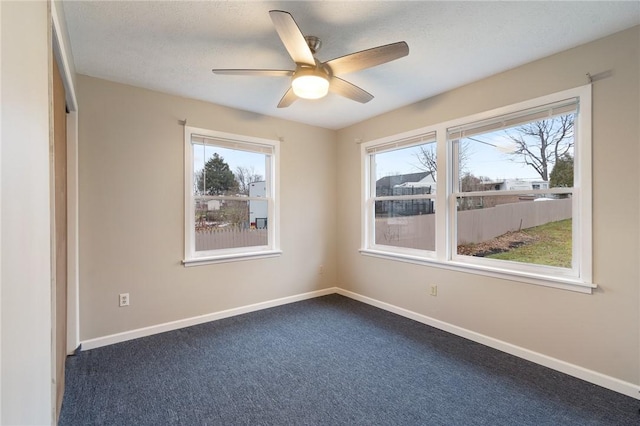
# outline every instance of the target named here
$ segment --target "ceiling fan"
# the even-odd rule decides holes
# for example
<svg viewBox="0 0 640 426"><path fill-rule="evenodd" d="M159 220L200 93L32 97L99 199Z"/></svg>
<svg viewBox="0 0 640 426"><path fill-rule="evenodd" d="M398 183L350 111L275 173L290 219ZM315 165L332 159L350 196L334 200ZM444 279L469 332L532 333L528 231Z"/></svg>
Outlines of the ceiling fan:
<svg viewBox="0 0 640 426"><path fill-rule="evenodd" d="M271 10L269 14L286 49L296 65L295 70L249 69L212 69L213 73L231 75L264 76L285 76L292 77L291 85L278 104L278 108L288 107L299 98L310 99L318 99L324 97L329 91L361 103L365 103L373 99L372 95L359 87L336 76L338 75L369 68L395 60L408 55L409 49L407 43L403 41L376 47L339 57L322 63L314 56L321 46L321 40L314 36L304 36L292 16L288 12L277 10Z"/></svg>

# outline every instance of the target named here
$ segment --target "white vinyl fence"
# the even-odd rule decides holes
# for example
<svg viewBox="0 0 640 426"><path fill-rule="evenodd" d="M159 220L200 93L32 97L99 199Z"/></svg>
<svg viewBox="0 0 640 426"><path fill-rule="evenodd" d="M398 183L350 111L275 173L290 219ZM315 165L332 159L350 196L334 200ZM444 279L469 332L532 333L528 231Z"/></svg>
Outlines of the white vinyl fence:
<svg viewBox="0 0 640 426"><path fill-rule="evenodd" d="M201 251L230 248L259 246L268 245L268 233L267 229L252 229L230 228L226 229L222 229L204 230L200 230L195 233L196 247L196 251Z"/></svg>
<svg viewBox="0 0 640 426"><path fill-rule="evenodd" d="M457 228L458 244L477 243L490 240L511 231L516 231L570 218L572 217L572 199L567 199L535 201L504 204L489 208L463 211L458 212L458 221ZM435 250L435 214L376 219L376 227L375 231L376 243L398 247L413 248L427 250Z"/></svg>

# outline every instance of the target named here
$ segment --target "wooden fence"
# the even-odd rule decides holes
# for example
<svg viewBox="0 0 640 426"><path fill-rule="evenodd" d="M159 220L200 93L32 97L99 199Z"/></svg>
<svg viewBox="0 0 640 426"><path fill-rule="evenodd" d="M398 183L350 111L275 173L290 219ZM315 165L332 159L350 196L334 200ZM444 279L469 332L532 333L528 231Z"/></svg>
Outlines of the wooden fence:
<svg viewBox="0 0 640 426"><path fill-rule="evenodd" d="M196 251L202 251L220 249L268 245L268 233L267 229L246 229L231 227L229 228L207 230L198 230L195 234Z"/></svg>
<svg viewBox="0 0 640 426"><path fill-rule="evenodd" d="M457 213L458 217L457 232L458 244L477 243L490 240L507 232L534 227L547 223L572 218L572 199L559 199L555 200L532 201L504 204L489 208L461 211ZM398 247L413 248L427 250L435 250L435 214L376 219L376 243Z"/></svg>

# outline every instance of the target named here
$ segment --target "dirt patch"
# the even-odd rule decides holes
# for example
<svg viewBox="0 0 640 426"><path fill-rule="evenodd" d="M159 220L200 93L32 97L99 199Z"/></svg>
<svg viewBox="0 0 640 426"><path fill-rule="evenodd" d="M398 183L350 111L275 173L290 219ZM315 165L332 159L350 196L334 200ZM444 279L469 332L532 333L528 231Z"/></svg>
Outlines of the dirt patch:
<svg viewBox="0 0 640 426"><path fill-rule="evenodd" d="M483 257L494 254L508 251L514 248L533 243L539 240L539 238L521 231L512 231L488 241L474 244L458 245L458 254L472 256Z"/></svg>

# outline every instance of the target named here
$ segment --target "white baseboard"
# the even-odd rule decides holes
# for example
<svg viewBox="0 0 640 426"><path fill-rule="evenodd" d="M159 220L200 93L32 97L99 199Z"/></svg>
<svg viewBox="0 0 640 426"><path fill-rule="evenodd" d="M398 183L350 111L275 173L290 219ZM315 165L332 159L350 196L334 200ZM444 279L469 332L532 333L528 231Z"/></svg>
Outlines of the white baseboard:
<svg viewBox="0 0 640 426"><path fill-rule="evenodd" d="M640 399L640 386L627 382L533 351L460 327L396 306L349 291L337 287L336 292L339 294L399 315L484 345L569 375L603 387L636 399Z"/></svg>
<svg viewBox="0 0 640 426"><path fill-rule="evenodd" d="M82 341L82 350L87 350L195 325L295 302L335 293L345 296L399 315L510 354L603 387L636 399L640 399L640 386L627 382L521 347L460 327L356 293L336 287L296 295L217 312L170 322L101 337Z"/></svg>
<svg viewBox="0 0 640 426"><path fill-rule="evenodd" d="M126 341L165 332L183 328L208 322L247 313L309 299L336 293L338 288L332 287L325 289L301 294L244 306L217 312L160 324L82 341L81 343L83 351Z"/></svg>

